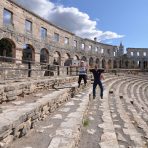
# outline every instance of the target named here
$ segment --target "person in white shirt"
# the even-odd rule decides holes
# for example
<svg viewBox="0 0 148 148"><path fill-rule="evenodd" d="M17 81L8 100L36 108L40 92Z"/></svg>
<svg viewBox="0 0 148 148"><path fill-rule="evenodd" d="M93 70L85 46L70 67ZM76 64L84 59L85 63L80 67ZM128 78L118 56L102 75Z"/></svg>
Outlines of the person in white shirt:
<svg viewBox="0 0 148 148"><path fill-rule="evenodd" d="M82 79L84 80L84 83L86 87L87 79L87 69L85 65L84 61L82 61L80 62L79 73L78 86L79 87L80 87Z"/></svg>

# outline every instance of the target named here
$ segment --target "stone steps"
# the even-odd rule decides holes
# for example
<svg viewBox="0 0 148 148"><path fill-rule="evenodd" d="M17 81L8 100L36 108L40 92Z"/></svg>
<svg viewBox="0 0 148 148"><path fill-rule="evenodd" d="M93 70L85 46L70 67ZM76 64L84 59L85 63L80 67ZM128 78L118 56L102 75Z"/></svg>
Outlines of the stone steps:
<svg viewBox="0 0 148 148"><path fill-rule="evenodd" d="M132 123L137 131L138 131L137 134L138 136L138 133L142 132L142 135L140 136L143 140L142 136L143 138L144 136L147 132L146 132L147 130L147 126L146 124L140 116L139 111L138 113L136 109L137 107L140 111L141 110L141 106L139 105L138 104L139 102L136 103L136 101L138 100L134 99L134 104L130 104L132 103L130 102L132 98L131 97L132 94L137 93L137 91L135 92L133 92L133 88L138 84L141 83L141 80L137 81L138 80L132 80L134 81L127 83L129 82L125 82L124 81L125 85L124 87L121 87L121 91L123 92L124 96L122 100L123 100L122 103L122 104L126 110L125 110L128 114L129 117L132 122ZM142 127L141 126L143 127L144 126L146 130L146 131L139 131L138 128ZM127 95L127 94L131 93L131 95ZM131 85L131 87L129 87L127 86ZM142 143L142 142L141 140L139 143ZM135 104L137 104L137 105L135 107ZM139 146L137 145L136 145L137 147ZM147 142L143 142L144 143L145 143ZM127 93L128 91L129 93ZM145 146L144 144L143 146ZM130 88L132 89L129 89Z"/></svg>
<svg viewBox="0 0 148 148"><path fill-rule="evenodd" d="M80 130L80 126L82 125L82 121L84 113L88 106L89 98L90 91L93 89L91 88L87 90L86 89L85 94L83 93L85 92L81 93L85 96L83 96L79 98L71 98L70 101L74 102L75 99L76 103L78 101L80 101L78 105L77 106L77 114L76 111L72 112L72 110L68 116L67 114L67 119L66 117L64 122L63 120L63 125L61 122L61 128L59 124L59 127L57 127L56 131L59 131L62 127L62 130L66 132L67 131L67 135L68 134L72 134L71 135L73 134L68 132L72 132L75 132L76 130L77 129L77 132L75 133L79 134L78 128ZM55 141L56 141L56 139L59 139L59 145L63 145L62 142L63 140L64 142L64 136L62 140L62 137L60 141L58 133L55 139L54 137L55 140L53 140L46 141L49 143L51 141L51 145L50 143L49 147L53 147L52 146L54 142ZM69 124L69 125L71 129L68 131L67 130L67 127L65 126L66 127L65 130L62 126L65 124L68 124L68 122L72 123L74 121L75 124ZM104 80L107 82L112 80L111 78ZM58 90L62 93L58 95L60 96L60 95L64 93L60 90L62 89ZM72 143L76 145L78 141L79 140L76 140L77 142ZM54 95L50 97L52 98L54 96L56 98L58 97ZM67 103L66 102L65 104L62 105L65 106L66 106ZM52 113L54 113L58 112L56 111L54 112ZM68 102L69 105L71 103L69 102ZM22 140L24 141L23 137ZM80 95L76 96L79 97L79 96ZM80 120L78 120L79 117ZM50 96L46 97L47 98ZM50 117L49 120L51 119ZM72 130L75 129L74 131ZM71 143L70 140L69 142ZM66 89L68 89L67 87ZM76 128L74 127L78 127ZM79 139L78 137L77 139ZM77 84L76 85L77 87ZM41 102L40 103L41 105ZM78 115L78 118L77 117ZM17 144L17 141L16 142ZM66 146L66 143L65 144ZM57 146L58 148L58 145Z"/></svg>
<svg viewBox="0 0 148 148"><path fill-rule="evenodd" d="M127 85L123 87L125 88L121 88L126 90L122 93L124 93L124 97L122 97L126 100L124 101L128 100L128 103L127 101L125 105L118 96L119 92L119 90L122 84L124 84L125 82L119 84L120 86L120 87L118 86L117 86L115 98L116 100L116 105L118 109L119 110L117 110L124 124L124 126L122 128L124 134L129 136L130 140L128 141L124 141L131 145L128 146L138 147L136 148L140 147L142 147L140 148L145 147L145 142L143 140L142 135L141 133L137 131L137 127L135 126L134 121L136 120L137 114L133 114L136 116L131 116L135 118L131 118L130 114L128 110L127 111L125 107L126 105L128 109L133 113L133 109L134 109L128 98L127 91L130 89L127 89L129 84L127 81L126 84ZM131 143L129 142L132 141Z"/></svg>
<svg viewBox="0 0 148 148"><path fill-rule="evenodd" d="M85 147L86 148L102 148L119 147L116 135L115 130L113 123L109 106L108 101L109 92L112 85L117 83L118 80L119 82L119 77L116 77L112 79L110 80L112 81L104 82L105 88L104 95L103 99L100 99L99 94L100 93L97 93L98 95L95 100L92 101L88 111L88 114L86 118L89 122L89 124L88 126L83 128L82 135L79 146L77 147L81 148Z"/></svg>
<svg viewBox="0 0 148 148"><path fill-rule="evenodd" d="M69 77L64 77L66 78L60 77L56 78L32 79L27 79L23 81L21 81L9 82L9 81L4 84L0 84L0 107L1 105L1 104L10 102L16 100L20 100L24 98L25 96L29 97L27 96L31 94L36 94L38 92L45 90L52 89L55 85L55 87L61 85L68 84L68 83L70 84L74 82L77 82L78 77L76 76L73 76Z"/></svg>
<svg viewBox="0 0 148 148"><path fill-rule="evenodd" d="M73 83L72 86L72 88L66 88L51 92L41 97L41 96L33 102L28 102L16 103L18 102L17 100L15 104L8 104L1 106L2 110L2 112L0 115L0 137L1 145L9 145L9 143L15 139L23 136L27 134L33 127L35 122L36 122L43 119L49 114L54 111L65 102L70 99L72 94L75 94L79 92L82 88L82 87L78 89L77 87L77 83Z"/></svg>
<svg viewBox="0 0 148 148"><path fill-rule="evenodd" d="M141 137L144 138L146 144L147 143L148 145L147 141L148 142L144 137L147 137L148 139L148 127L147 123L148 123L143 117L143 114L147 114L148 107L147 109L144 105L145 109L144 111L143 108L142 108L144 104L141 100L140 96L138 96L138 98L134 96L135 97L134 102L135 103L138 105L136 106L139 110L138 112L135 108L131 103L128 108L132 114L133 118L134 122L135 120L134 124L135 124L137 128L141 129L142 135ZM133 90L131 93L135 94L139 94L139 91L142 91L138 89L141 87L137 87L137 89L135 89L135 93L133 88ZM138 85L139 83L140 82L136 83ZM135 86L133 86L134 89ZM143 83L145 83L144 81ZM137 100L137 104L136 102Z"/></svg>
<svg viewBox="0 0 148 148"><path fill-rule="evenodd" d="M147 87L147 81L137 76L133 77L127 76L120 76L106 75L106 78L103 83L105 88L103 100L99 96L94 100L92 100L91 92L92 90L92 86L78 89L76 83L71 84L71 86L65 85L65 88L57 87L58 89L38 99L37 101L24 104L6 105L4 111L0 115L1 121L0 119L1 133L2 131L1 137L3 138L0 144L4 144L9 145L10 148L28 148L26 147L35 148L84 148L123 148L131 147L140 148L147 148L148 139L148 128L147 121L139 111L143 106L146 110L145 113L147 113L147 107L144 102L146 99L141 99L145 94L141 93L141 87L144 91ZM73 95L69 95L74 91L76 92ZM134 104L130 103L134 98ZM109 93L111 89L114 93ZM19 139L16 138L23 136L25 136ZM10 147L11 140L13 142Z"/></svg>
<svg viewBox="0 0 148 148"><path fill-rule="evenodd" d="M52 148L52 147L56 148L57 147L66 148L75 147L77 144L79 140L83 117L87 109L89 101L89 95L91 91L92 90L87 88L73 98L72 98L66 103L48 117L43 121L38 122L35 127L35 131L26 137L24 137L21 139L15 142L11 145L11 148L21 148L22 144L25 147L30 147L41 148L47 147ZM40 133L37 132L39 131Z"/></svg>
<svg viewBox="0 0 148 148"><path fill-rule="evenodd" d="M135 100L137 103L137 105L140 110L140 112L144 110L142 109L144 109L148 108L148 105L147 107L146 103L144 99L140 94L142 93L140 87L144 87L142 86L146 84L148 87L148 83L144 81L139 81L141 82L138 82L132 86L131 92L133 100ZM148 110L146 110L145 111L148 115Z"/></svg>
<svg viewBox="0 0 148 148"><path fill-rule="evenodd" d="M91 108L88 110L92 113L90 114L88 113L89 118L91 116L90 120L90 125L86 128L83 129L81 142L80 143L79 148L83 148L84 145L85 147L86 148L102 148L119 147L124 148L131 147L140 148L144 148L148 147L148 141L147 137L148 131L148 127L145 120L142 117L137 111L136 109L135 102L139 103L139 110L144 104L144 102L139 92L142 90L140 88L144 86L146 89L147 85L145 79L141 79L140 77L128 77L130 76L120 77L120 76L115 80L117 81L114 80L108 84L107 83L108 88L114 92L109 94L110 91L108 90L107 96L107 100L106 97L102 100L95 100L92 104ZM138 100L134 100L134 104L131 104L131 97L134 93L134 98ZM102 116L102 120L96 119L95 118L95 114L96 116L97 114L100 119ZM99 124L97 127L97 120L99 120ZM135 95L136 93L137 95L136 97ZM96 106L98 107L96 110ZM92 141L92 145L91 143L90 141Z"/></svg>

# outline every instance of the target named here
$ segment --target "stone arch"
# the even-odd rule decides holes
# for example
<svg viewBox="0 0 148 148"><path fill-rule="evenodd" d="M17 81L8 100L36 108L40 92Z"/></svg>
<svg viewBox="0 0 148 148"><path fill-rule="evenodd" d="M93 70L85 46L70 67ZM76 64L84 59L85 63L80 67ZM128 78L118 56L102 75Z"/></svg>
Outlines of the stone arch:
<svg viewBox="0 0 148 148"><path fill-rule="evenodd" d="M107 49L108 56L109 55L111 54L111 50L109 49Z"/></svg>
<svg viewBox="0 0 148 148"><path fill-rule="evenodd" d="M71 58L69 53L65 53L67 54L64 54L64 66L70 66L72 63Z"/></svg>
<svg viewBox="0 0 148 148"><path fill-rule="evenodd" d="M100 59L98 57L95 62L100 68Z"/></svg>
<svg viewBox="0 0 148 148"><path fill-rule="evenodd" d="M75 66L73 65L77 66L76 65L78 66L79 64L79 60L80 60L78 55L74 55L72 59L72 65Z"/></svg>
<svg viewBox="0 0 148 148"><path fill-rule="evenodd" d="M129 66L129 61L127 61L129 60L125 61L125 67L128 68Z"/></svg>
<svg viewBox="0 0 148 148"><path fill-rule="evenodd" d="M102 59L102 68L105 68L106 67L106 63L105 59Z"/></svg>
<svg viewBox="0 0 148 148"><path fill-rule="evenodd" d="M49 63L49 54L48 49L44 48L42 48L40 52L40 63Z"/></svg>
<svg viewBox="0 0 148 148"><path fill-rule="evenodd" d="M35 50L33 46L29 44L25 44L23 48L23 52L22 56L23 54L22 58L23 62L22 60L23 63L28 63L28 61L35 61Z"/></svg>
<svg viewBox="0 0 148 148"><path fill-rule="evenodd" d="M115 59L113 62L113 68L117 68L117 61Z"/></svg>
<svg viewBox="0 0 148 148"><path fill-rule="evenodd" d="M57 65L61 65L61 56L60 52L56 51L55 51L53 55L54 61L53 59L53 64Z"/></svg>
<svg viewBox="0 0 148 148"><path fill-rule="evenodd" d="M108 64L107 68L110 69L112 68L112 62L110 58L108 61L108 62L107 66Z"/></svg>
<svg viewBox="0 0 148 148"><path fill-rule="evenodd" d="M89 66L93 66L94 62L93 58L91 56L89 59Z"/></svg>
<svg viewBox="0 0 148 148"><path fill-rule="evenodd" d="M135 66L135 61L133 61L135 60L131 61L131 68L134 68Z"/></svg>
<svg viewBox="0 0 148 148"><path fill-rule="evenodd" d="M7 38L2 38L0 41L0 56L14 58L16 58L16 45L15 44L11 39ZM1 59L0 60L7 62L12 62L12 59L3 59L5 58Z"/></svg>
<svg viewBox="0 0 148 148"><path fill-rule="evenodd" d="M146 69L147 69L148 64L147 61L143 61L143 68Z"/></svg>
<svg viewBox="0 0 148 148"><path fill-rule="evenodd" d="M79 60L79 56L77 55L76 54L73 58L73 60Z"/></svg>
<svg viewBox="0 0 148 148"><path fill-rule="evenodd" d="M86 61L87 61L87 58L84 56L82 56L81 60Z"/></svg>

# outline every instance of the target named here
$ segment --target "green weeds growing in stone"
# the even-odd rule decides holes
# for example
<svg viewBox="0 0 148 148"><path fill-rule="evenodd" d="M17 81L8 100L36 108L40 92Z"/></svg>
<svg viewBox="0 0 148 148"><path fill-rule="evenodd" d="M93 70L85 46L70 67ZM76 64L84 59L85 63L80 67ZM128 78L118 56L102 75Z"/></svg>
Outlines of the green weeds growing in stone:
<svg viewBox="0 0 148 148"><path fill-rule="evenodd" d="M84 119L83 122L83 126L86 127L89 125L89 119Z"/></svg>

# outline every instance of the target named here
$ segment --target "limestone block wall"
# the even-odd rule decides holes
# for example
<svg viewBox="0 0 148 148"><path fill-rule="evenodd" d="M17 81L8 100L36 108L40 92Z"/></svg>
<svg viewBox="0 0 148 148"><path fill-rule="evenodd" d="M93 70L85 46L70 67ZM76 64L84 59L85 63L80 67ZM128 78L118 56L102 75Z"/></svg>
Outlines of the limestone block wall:
<svg viewBox="0 0 148 148"><path fill-rule="evenodd" d="M22 60L22 55L24 44L28 44L32 46L33 50L33 61L40 62L41 49L46 49L48 54L49 64L53 63L55 58L54 54L58 51L60 60L58 64L63 66L66 60L67 60L64 55L68 53L70 60L77 58L77 60L81 60L84 56L88 63L90 58L93 58L93 64L95 64L97 57L100 61L99 66L101 66L107 63L106 67L113 68L120 67L127 68L126 63L121 66L113 66L116 65L122 65L118 63L123 59L118 59L123 56L123 52L118 50L124 50L124 46L117 46L101 43L96 40L85 39L78 36L73 33L68 31L53 24L42 18L36 14L17 4L13 1L9 0L3 0L0 4L0 40L4 38L10 40L16 46L13 50L13 57ZM129 58L131 57L129 52L133 50L133 56L135 59L135 61L148 62L147 58L148 52L147 48L127 48L127 57ZM3 21L3 12L5 8L7 10L13 13L13 24L8 26L5 25ZM25 20L32 22L32 31L33 32L29 33L25 31ZM47 36L45 39L41 39L40 35L40 31L43 26L47 31ZM59 35L59 41L55 41L55 33ZM81 45L84 44L85 48L83 50ZM139 55L137 59L136 52L139 52ZM75 48L74 43L76 41L77 44ZM21 63L21 61L14 61L17 63ZM69 39L66 44L65 39ZM148 64L143 64L146 68ZM115 60L117 64L113 64ZM147 56L141 56L145 54ZM109 66L108 63L112 63ZM139 66L142 68L142 64Z"/></svg>
<svg viewBox="0 0 148 148"><path fill-rule="evenodd" d="M16 46L14 57L15 59L16 57L21 60L22 56L22 49L25 43L26 44L30 44L34 49L34 60L37 62L41 61L40 60L40 52L42 48L46 48L48 50L49 54L49 62L53 62L54 58L54 54L57 50L59 52L61 57L61 61L60 64L63 65L65 59L62 57L63 53L67 53L69 54L71 59L73 59L75 55L77 55L79 60L84 56L88 59L91 55L95 56L92 58L96 58L101 57L100 51L96 52L94 52L96 45L100 50L100 43L95 41L81 38L70 32L59 27L58 27L35 14L25 9L14 2L10 0L3 0L0 4L0 18L1 16L0 30L1 34L0 35L0 39L5 38L11 39L14 43ZM3 10L6 9L12 12L13 14L13 22L12 26L5 26L3 23ZM30 33L26 32L25 29L25 20L28 20L32 22L32 32ZM46 39L42 40L40 37L40 31L41 27L47 29L47 35ZM55 43L54 36L56 32L59 36L59 41ZM83 43L86 45L84 50L81 49L81 44ZM68 44L65 44L65 38L68 38L69 41ZM74 40L78 41L77 42L77 46L75 48L74 45ZM88 47L90 47L91 45L92 49L87 52ZM110 50L112 50L112 45L107 45L110 46ZM105 49L105 45L101 44L101 47L102 45Z"/></svg>
<svg viewBox="0 0 148 148"><path fill-rule="evenodd" d="M71 95L75 92L76 94L82 89L74 88L76 89L71 88L67 88L59 91L56 91L50 94L44 96L35 102L29 104L25 104L21 106L20 105L21 109L17 105L17 110L15 106L10 106L11 111L12 110L10 114L8 110L8 112L4 117L3 113L2 116L0 118L3 122L1 122L0 133L0 146L7 147L10 145L13 140L17 140L16 139L26 135L31 129L33 129L35 124L34 123L47 117L47 115L48 115L54 111L65 102L70 99ZM13 119L12 121L8 119Z"/></svg>
<svg viewBox="0 0 148 148"><path fill-rule="evenodd" d="M41 80L30 79L23 81L22 79L22 82L20 81L9 84L1 84L0 87L0 103L4 102L8 102L14 100L15 100L24 96L25 95L29 95L29 94L37 92L39 90L52 88L55 85L60 85L68 83L77 82L77 78L78 79L75 75L75 77L58 78L50 79L39 79Z"/></svg>
<svg viewBox="0 0 148 148"><path fill-rule="evenodd" d="M129 67L135 68L146 69L148 68L148 48L127 48L127 57L129 58L128 63L129 61Z"/></svg>

